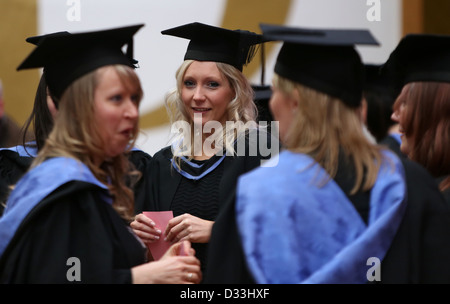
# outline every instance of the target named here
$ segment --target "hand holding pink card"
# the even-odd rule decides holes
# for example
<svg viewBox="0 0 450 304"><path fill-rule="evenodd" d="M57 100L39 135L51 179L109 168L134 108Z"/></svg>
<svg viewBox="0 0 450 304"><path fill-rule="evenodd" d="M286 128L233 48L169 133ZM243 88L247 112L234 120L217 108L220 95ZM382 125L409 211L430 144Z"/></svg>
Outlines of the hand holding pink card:
<svg viewBox="0 0 450 304"><path fill-rule="evenodd" d="M153 220L155 227L161 230L161 231L165 231L166 227L168 223L173 217L173 211L160 211L158 212L143 212L144 215ZM159 260L170 247L172 245L169 241L165 241L163 236L158 240L147 245L154 259L155 260Z"/></svg>

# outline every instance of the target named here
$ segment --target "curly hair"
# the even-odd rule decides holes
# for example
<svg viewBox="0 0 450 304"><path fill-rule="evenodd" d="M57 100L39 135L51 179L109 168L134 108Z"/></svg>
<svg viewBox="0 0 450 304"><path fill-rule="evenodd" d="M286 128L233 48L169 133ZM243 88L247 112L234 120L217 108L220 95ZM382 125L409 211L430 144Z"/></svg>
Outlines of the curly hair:
<svg viewBox="0 0 450 304"><path fill-rule="evenodd" d="M227 105L227 121L236 122L242 122L242 124L234 124L238 127L230 130L223 124L223 141L228 152L233 155L235 152L233 147L235 140L247 130L248 122L255 122L257 117L257 108L253 100L254 92L249 82L243 73L234 67L228 64L216 62L217 67L222 74L226 77L235 93L235 98ZM191 135L191 142L193 142L194 130L192 118L188 112L180 96L183 83L183 78L189 66L195 61L186 59L176 72L176 87L166 95L165 103L168 115L172 124L181 121L186 122L190 125ZM185 135L181 133L174 136L173 141L180 144L173 146L175 150L173 154L175 162L179 165L179 151L186 149L180 145ZM194 145L191 145L187 157L192 158L194 154Z"/></svg>

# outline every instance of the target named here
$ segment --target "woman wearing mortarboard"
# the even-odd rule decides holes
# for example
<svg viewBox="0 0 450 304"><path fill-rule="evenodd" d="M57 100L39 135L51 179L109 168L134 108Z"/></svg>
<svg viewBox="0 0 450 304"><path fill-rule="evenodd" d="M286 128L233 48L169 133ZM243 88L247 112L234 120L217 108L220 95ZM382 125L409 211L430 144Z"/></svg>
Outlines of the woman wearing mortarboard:
<svg viewBox="0 0 450 304"><path fill-rule="evenodd" d="M141 211L159 211L172 210L175 216L166 227L155 228L151 220L139 214L131 226L144 241L149 242L165 237L169 241L190 240L202 264L202 269L207 268L206 261L207 246L214 221L225 201L231 197L239 175L260 165L264 157L269 158L272 150L264 155L257 145L263 137L263 144L270 144L270 136L268 132L259 129L255 122L257 115L256 107L253 101L254 91L241 70L252 59L256 46L262 42L261 35L241 30L230 30L199 23L192 23L163 31L162 34L191 39L183 63L176 73L177 88L168 94L166 101L167 109L174 129L185 128L175 138L172 145L164 148L155 154L149 172L151 178L149 203L142 207Z"/></svg>
<svg viewBox="0 0 450 304"><path fill-rule="evenodd" d="M396 88L400 93L394 105L394 112L391 118L399 123L401 134L401 151L412 160L421 164L437 179L440 189L450 205L450 36L446 35L420 34L412 34L404 37L390 56L383 68L387 75L391 76Z"/></svg>
<svg viewBox="0 0 450 304"><path fill-rule="evenodd" d="M0 193L0 217L2 214L10 190L29 168L33 160L44 145L53 127L55 118L57 114L59 100L48 88L45 75L45 65L40 79L36 93L32 112L22 128L22 144L8 148L0 149L0 180L2 180L2 185ZM151 160L151 156L136 147L126 153L137 170L143 172L149 164ZM31 44L38 45L45 38L58 36L71 35L66 31L37 36L29 37L25 40ZM140 187L144 183L145 175L143 175L135 185L135 200L139 200L144 199L145 193ZM33 135L30 141L31 126Z"/></svg>
<svg viewBox="0 0 450 304"><path fill-rule="evenodd" d="M33 162L30 169L18 182L8 199L4 214L0 220L0 282L5 283L195 283L201 280L200 263L193 255L189 242L174 244L159 261L149 263L146 247L127 225L134 215L134 194L128 183L135 180L139 174L131 167L125 152L131 150L138 134L139 106L143 94L138 76L134 70L132 48L132 37L143 25L138 25L109 30L45 37L17 69L44 67L48 89L58 101L58 110L52 130ZM128 47L125 55L121 50L127 43Z"/></svg>
<svg viewBox="0 0 450 304"><path fill-rule="evenodd" d="M228 216L217 220L211 238L211 246L218 244L235 244L231 250L214 258L229 266L228 260L242 261L248 267L243 269L209 268L205 275L209 283L238 283L249 277L258 283L450 283L449 243L450 231L450 215L432 178L423 168L405 159L399 159L393 152L369 142L361 127L360 109L363 87L363 66L355 44L377 44L369 31L361 30L303 29L261 24L263 35L270 39L284 41L274 68L273 91L270 106L274 118L280 122L280 138L285 149L279 156L278 165L258 168L240 177L237 188L235 204L227 205ZM226 233L233 221L237 227L238 234Z"/></svg>

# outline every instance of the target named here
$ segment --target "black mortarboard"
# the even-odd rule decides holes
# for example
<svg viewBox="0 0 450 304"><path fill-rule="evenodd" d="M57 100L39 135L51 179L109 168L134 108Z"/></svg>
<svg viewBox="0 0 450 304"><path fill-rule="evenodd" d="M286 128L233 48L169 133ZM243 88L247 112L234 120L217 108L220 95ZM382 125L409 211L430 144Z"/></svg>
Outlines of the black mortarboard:
<svg viewBox="0 0 450 304"><path fill-rule="evenodd" d="M410 82L423 81L450 82L450 35L420 34L409 34L402 38L397 46L390 55L382 69L385 74L389 77L396 92L400 93L402 86Z"/></svg>
<svg viewBox="0 0 450 304"><path fill-rule="evenodd" d="M382 65L376 64L366 64L364 65L365 73L365 87L384 87L389 85L389 82L387 78L382 76L384 75L381 73L381 69Z"/></svg>
<svg viewBox="0 0 450 304"><path fill-rule="evenodd" d="M38 45L44 38L58 36L70 35L70 33L66 31L60 31L62 32L58 32L47 34L36 36L34 36L26 38L26 42L36 45Z"/></svg>
<svg viewBox="0 0 450 304"><path fill-rule="evenodd" d="M315 29L297 28L274 25L260 24L264 37L270 40L285 41L278 55L274 71L281 76L297 82L314 89L340 99L350 107L358 107L361 102L364 79L364 68L359 55L355 48L356 44L379 45L369 31L365 30L321 29Z"/></svg>
<svg viewBox="0 0 450 304"><path fill-rule="evenodd" d="M365 73L364 96L367 103L367 107L366 124L371 134L375 137L377 141L382 141L388 134L388 130L395 122L391 120L392 110L396 97L392 90L389 80L381 71L382 64L365 64Z"/></svg>
<svg viewBox="0 0 450 304"><path fill-rule="evenodd" d="M40 38L32 37L30 43L37 42L37 46L16 70L43 67L48 87L54 96L60 98L65 90L73 81L86 74L96 69L106 65L119 64L127 65L133 67L135 62L133 58L133 36L144 24L130 26L106 30L69 34L60 33L48 34ZM127 52L123 54L122 47L127 44Z"/></svg>
<svg viewBox="0 0 450 304"><path fill-rule="evenodd" d="M242 71L244 65L248 64L252 59L255 53L256 45L262 42L262 35L257 34L249 31L241 30L231 30L195 22L162 31L161 34L174 36L190 40L184 59L188 60L209 61L226 63L231 65Z"/></svg>
<svg viewBox="0 0 450 304"><path fill-rule="evenodd" d="M364 90L370 90L377 91L381 93L386 94L390 96L395 100L396 97L392 88L390 80L385 73L382 72L383 64L365 64L364 67L365 71L365 75Z"/></svg>

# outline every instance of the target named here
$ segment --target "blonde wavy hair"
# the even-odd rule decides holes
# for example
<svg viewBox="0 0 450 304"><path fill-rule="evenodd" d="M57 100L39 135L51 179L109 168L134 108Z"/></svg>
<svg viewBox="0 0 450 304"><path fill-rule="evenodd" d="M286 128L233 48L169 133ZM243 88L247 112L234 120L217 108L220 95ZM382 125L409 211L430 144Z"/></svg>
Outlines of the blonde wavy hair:
<svg viewBox="0 0 450 304"><path fill-rule="evenodd" d="M60 101L58 114L56 118L54 127L45 144L34 161L32 167L36 166L51 157L70 157L83 163L89 168L96 178L107 186L114 200L113 207L123 219L131 220L134 214L134 195L129 186L139 178L139 174L132 166L124 153L112 158L107 158L104 151L105 143L99 132L100 122L95 120L94 94L99 82L101 68L83 76L72 83L65 91ZM136 92L140 101L143 95L140 80L132 68L122 65L112 65L125 87L132 92ZM138 123L131 137L129 146L125 152L129 152L134 145L139 131ZM94 164L94 159L106 159L100 167Z"/></svg>
<svg viewBox="0 0 450 304"><path fill-rule="evenodd" d="M257 108L253 100L254 96L254 92L249 82L243 73L234 67L228 64L216 62L217 67L230 83L231 87L235 93L235 98L227 105L227 121L237 122L239 121L244 124L236 124L237 128L231 130L227 130L225 125L223 125L223 143L228 152L234 155L234 144L237 138L243 134L247 129L244 125L248 122L255 122L257 118ZM183 78L189 66L195 61L186 59L176 72L176 87L166 95L165 103L168 115L172 124L178 121L184 121L189 123L191 127L191 143L194 142L194 132L193 121L188 112L180 96L183 84ZM175 134L172 140L175 143L180 143L180 145L174 145L174 159L179 166L179 157L176 156L180 150L184 149L181 145L183 138L183 134ZM191 145L188 158L192 159L194 152L194 145Z"/></svg>
<svg viewBox="0 0 450 304"><path fill-rule="evenodd" d="M297 90L298 96L298 109L284 141L285 148L293 152L306 154L310 156L325 169L331 178L335 178L338 168L338 158L341 151L354 163L356 174L355 184L351 191L351 195L360 190L365 191L371 189L375 183L382 159L381 147L371 144L364 135L361 123L361 119L356 110L345 105L341 100L284 78L276 74L273 78L273 85L283 93L291 95Z"/></svg>

